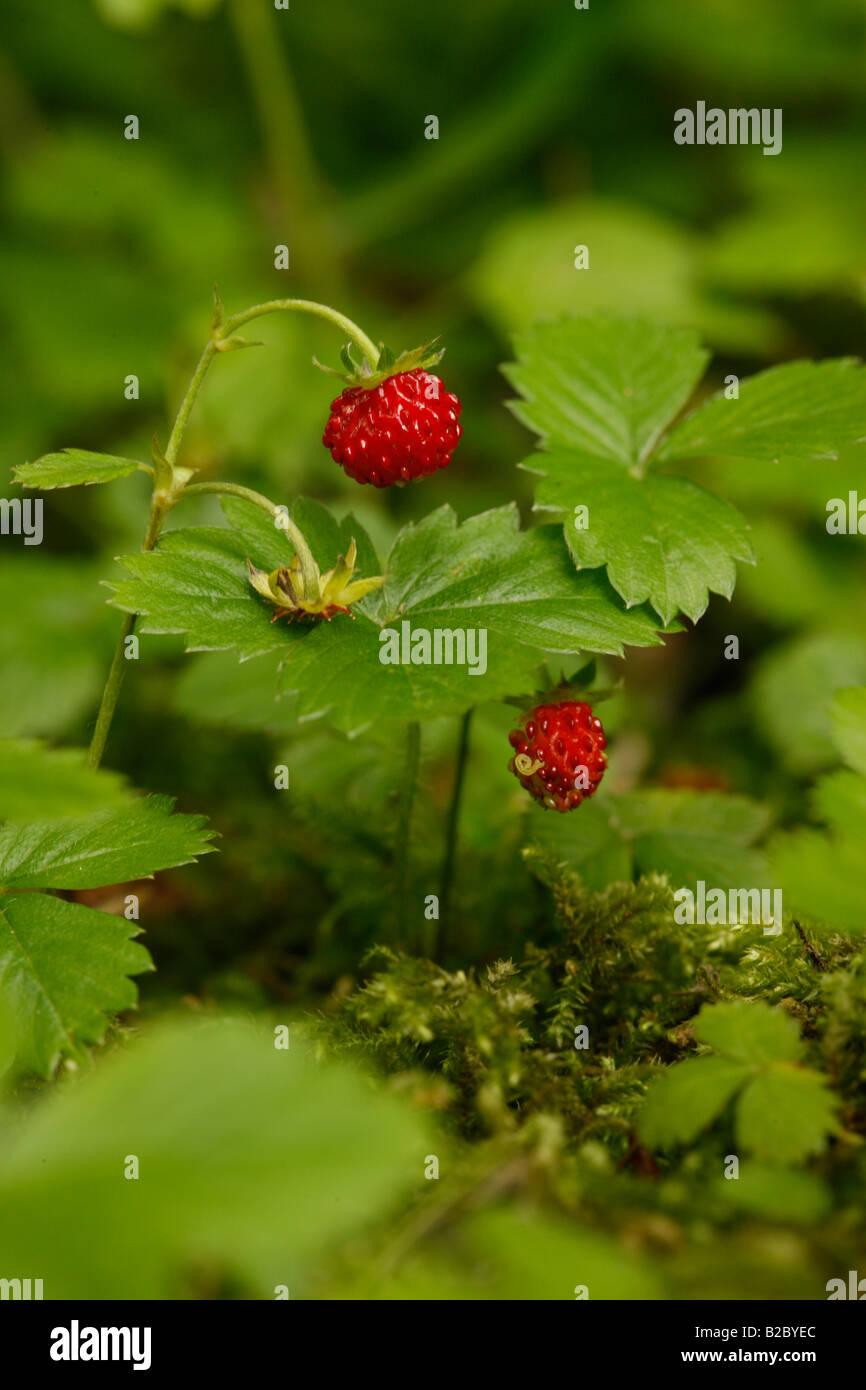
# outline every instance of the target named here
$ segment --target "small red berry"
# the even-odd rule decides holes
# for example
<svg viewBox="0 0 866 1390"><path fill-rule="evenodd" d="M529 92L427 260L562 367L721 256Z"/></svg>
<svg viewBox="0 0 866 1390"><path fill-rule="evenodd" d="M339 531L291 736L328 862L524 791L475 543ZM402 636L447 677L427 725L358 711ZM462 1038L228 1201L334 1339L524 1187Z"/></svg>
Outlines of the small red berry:
<svg viewBox="0 0 866 1390"><path fill-rule="evenodd" d="M575 808L596 791L604 774L607 760L605 737L601 722L588 704L568 699L562 703L540 705L524 716L520 726L510 733L509 741L515 752L509 766L526 789L544 807L563 812Z"/></svg>
<svg viewBox="0 0 866 1390"><path fill-rule="evenodd" d="M394 374L373 388L350 386L331 403L331 411L322 439L337 463L356 481L382 487L415 479L447 466L462 434L458 421L462 407L455 394L444 391L441 379L420 368Z"/></svg>

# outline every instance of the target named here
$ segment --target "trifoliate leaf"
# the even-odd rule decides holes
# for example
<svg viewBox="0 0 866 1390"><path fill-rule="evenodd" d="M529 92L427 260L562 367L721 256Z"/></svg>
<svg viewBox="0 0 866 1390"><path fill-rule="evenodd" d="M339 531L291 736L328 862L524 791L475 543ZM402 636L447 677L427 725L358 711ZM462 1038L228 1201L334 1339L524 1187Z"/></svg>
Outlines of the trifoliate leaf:
<svg viewBox="0 0 866 1390"><path fill-rule="evenodd" d="M837 1127L834 1097L819 1074L800 1068L782 1064L772 1066L753 1079L744 1090L738 1102L736 1128L738 1142L760 1160L782 1164L799 1162L824 1148L828 1137Z"/></svg>
<svg viewBox="0 0 866 1390"><path fill-rule="evenodd" d="M542 447L560 445L629 467L642 464L651 454L663 429L690 397L710 358L693 331L666 327L641 319L598 318L567 318L551 323L541 323L514 339L518 362L503 369L510 383L521 392L521 401L509 403L517 418L540 436Z"/></svg>
<svg viewBox="0 0 866 1390"><path fill-rule="evenodd" d="M609 581L629 606L649 601L666 624L681 611L696 622L707 608L710 591L731 598L736 580L736 561L755 562L745 519L732 505L687 479L654 474L642 479L618 468L601 466L596 458L559 448L534 455L523 467L542 476L536 490L536 509L556 511L563 519L565 540L579 570L606 565Z"/></svg>
<svg viewBox="0 0 866 1390"><path fill-rule="evenodd" d="M11 1018L18 1067L48 1079L62 1056L81 1059L83 1047L101 1042L110 1015L135 1006L138 992L129 977L153 969L148 951L132 939L140 929L135 922L40 893L7 895L0 900L0 995Z"/></svg>
<svg viewBox="0 0 866 1390"><path fill-rule="evenodd" d="M727 398L723 390L681 422L669 435L659 451L660 461L704 455L724 455L773 461L783 458L837 458L840 446L866 439L866 371L853 359L836 359L820 362L797 361L769 369L741 382L738 397Z"/></svg>
<svg viewBox="0 0 866 1390"><path fill-rule="evenodd" d="M96 771L89 766L83 751L75 749L53 749L32 740L0 740L0 820L13 820L18 823L82 814L122 804L130 795L121 776L104 770Z"/></svg>
<svg viewBox="0 0 866 1390"><path fill-rule="evenodd" d="M714 1046L723 1056L687 1059L670 1069L650 1090L638 1127L646 1143L657 1147L690 1141L717 1116L725 1103L739 1090L735 1105L737 1140L744 1150L761 1160L781 1164L794 1163L825 1147L826 1137L836 1128L835 1101L821 1075L794 1064L803 1051L797 1023L779 1009L760 1002L736 1001L703 1007L694 1024L697 1040Z"/></svg>
<svg viewBox="0 0 866 1390"><path fill-rule="evenodd" d="M701 1131L710 1125L749 1076L749 1068L740 1062L720 1057L689 1058L671 1068L656 1080L649 1090L644 1107L639 1116L638 1129L644 1143L653 1148L691 1142Z"/></svg>
<svg viewBox="0 0 866 1390"><path fill-rule="evenodd" d="M43 821L24 826L8 825L0 832L0 886L8 889L49 888L72 890L105 886L153 876L155 872L187 863L215 848L208 843L214 832L205 829L205 817L171 814L174 802L168 797L152 796L140 800L125 809L103 811L72 820Z"/></svg>
<svg viewBox="0 0 866 1390"><path fill-rule="evenodd" d="M59 452L46 455L37 460L16 466L13 472L15 481L25 486L33 488L50 489L107 482L127 476L137 470L150 471L148 466L140 461L76 449L65 449Z"/></svg>
<svg viewBox="0 0 866 1390"><path fill-rule="evenodd" d="M735 561L754 561L746 523L735 508L685 478L645 475L665 428L689 398L709 358L691 331L655 326L642 319L570 318L538 326L516 341L519 363L504 370L524 398L511 406L521 420L540 435L540 450L521 466L538 475L535 508L554 512L563 522L566 541L578 570L606 566L609 581L629 606L649 601L667 624L681 611L696 621L707 608L710 591L732 596L736 575Z"/></svg>
<svg viewBox="0 0 866 1390"><path fill-rule="evenodd" d="M246 559L269 569L291 554L286 538L262 520L250 504L236 502L226 511L239 531L201 529L168 533L155 552L125 557L122 562L131 577L114 586L116 606L143 613L143 632L183 632L189 650L237 648L242 658L276 651L283 655L282 691L298 693L297 713L308 717L329 710L339 725L352 731L376 719L407 719L455 713L528 684L543 652L622 652L623 644L656 645L660 640L652 616L644 609L627 613L601 574L575 575L557 527L521 531L514 505L472 517L461 526L448 506L400 532L387 563L385 586L330 622L271 624L272 609L250 587ZM332 565L354 535L359 545L358 574L363 578L374 559L371 545L356 522L348 518L339 528L322 508L292 509L319 565Z"/></svg>
<svg viewBox="0 0 866 1390"><path fill-rule="evenodd" d="M736 1000L704 1006L694 1024L695 1036L728 1058L748 1064L760 1064L796 1060L803 1054L799 1029L794 1019L779 1008L773 1008L759 1001Z"/></svg>

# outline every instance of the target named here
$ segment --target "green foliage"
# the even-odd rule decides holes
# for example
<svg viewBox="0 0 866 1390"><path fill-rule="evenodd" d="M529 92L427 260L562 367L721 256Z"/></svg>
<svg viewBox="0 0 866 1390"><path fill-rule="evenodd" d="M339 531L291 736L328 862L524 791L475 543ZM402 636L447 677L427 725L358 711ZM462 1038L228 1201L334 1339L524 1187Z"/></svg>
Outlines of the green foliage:
<svg viewBox="0 0 866 1390"><path fill-rule="evenodd" d="M538 435L545 451L556 445L622 464L627 470L644 465L656 449L663 430L691 396L708 363L709 355L692 331L665 328L642 319L612 319L601 316L536 324L530 331L514 338L518 362L505 369L509 381L524 398L511 404L516 417Z"/></svg>
<svg viewBox="0 0 866 1390"><path fill-rule="evenodd" d="M820 1074L799 1066L803 1050L795 1020L763 1004L741 1000L704 1007L694 1024L695 1037L721 1054L686 1060L662 1075L650 1091L638 1125L644 1141L653 1148L689 1142L716 1120L735 1096L736 1143L760 1161L782 1165L797 1162L823 1149L829 1134L834 1131L836 1103Z"/></svg>
<svg viewBox="0 0 866 1390"><path fill-rule="evenodd" d="M83 753L73 749L52 749L33 740L5 740L0 740L0 820L11 820L20 824L43 819L47 805L55 816L83 815L109 806L122 804L130 798L123 777L106 771L95 771L89 766Z"/></svg>
<svg viewBox="0 0 866 1390"><path fill-rule="evenodd" d="M855 358L815 363L796 362L774 367L742 382L736 400L728 399L723 391L698 408L671 431L658 452L662 462L697 455L725 455L758 459L772 464L783 457L806 458L838 457L840 446L866 439L866 374Z"/></svg>
<svg viewBox="0 0 866 1390"><path fill-rule="evenodd" d="M71 890L97 887L152 876L155 872L191 862L199 855L213 851L209 843L214 833L204 829L204 817L171 814L174 803L170 798L153 796L140 800L121 810L105 810L71 820L40 821L23 827L7 824L0 833L0 884L7 889L57 888Z"/></svg>
<svg viewBox="0 0 866 1390"><path fill-rule="evenodd" d="M772 863L794 909L826 925L861 935L866 927L866 871L862 850L866 833L866 774L863 767L863 751L866 738L866 691L862 687L841 691L828 712L833 735L840 754L852 768L829 774L818 783L814 793L815 810L829 828L828 833L802 828L776 838L772 847Z"/></svg>
<svg viewBox="0 0 866 1390"><path fill-rule="evenodd" d="M102 1041L110 1015L135 1006L137 993L128 976L153 968L147 951L131 939L140 929L132 922L33 890L77 890L127 882L190 861L213 848L201 817L172 815L172 800L153 796L119 809L106 809L73 818L5 826L0 832L0 996L12 1021L20 1069L48 1078L62 1056L83 1060L87 1045ZM109 801L117 799L117 779L103 774L84 777L71 756L45 754L45 765L57 763L66 780L59 782L59 799L92 794L105 783ZM76 768L76 780L68 779L71 768Z"/></svg>
<svg viewBox="0 0 866 1390"><path fill-rule="evenodd" d="M708 964L709 937L692 928L688 937L672 930L673 902L667 882L655 877L610 887L602 894L589 894L576 878L549 862L545 868L555 896L559 921L556 943L543 947L527 944L522 962L498 961L480 979L463 971L448 973L429 961L383 952L387 967L347 999L332 1029L340 1046L366 1050L388 1071L422 1067L445 1077L455 1122L468 1133L505 1129L552 1110L575 1138L597 1132L621 1139L641 1086L630 1065L652 1056L670 1028L688 1017L712 985L704 967ZM589 1028L589 1051L576 1047L575 1028ZM598 1063L616 1054L617 1069Z"/></svg>
<svg viewBox="0 0 866 1390"><path fill-rule="evenodd" d="M777 757L793 771L802 775L816 772L838 760L833 736L828 712L836 689L866 681L866 637L821 628L816 632L799 635L790 642L774 646L756 661L750 690L752 708L762 733Z"/></svg>
<svg viewBox="0 0 866 1390"><path fill-rule="evenodd" d="M529 840L578 871L587 885L600 890L609 882L654 872L667 875L674 887L693 884L702 878L708 885L728 889L745 883L756 884L767 882L767 870L762 852L752 847L770 823L767 811L747 798L684 790L654 788L615 795L599 794L581 808L580 824L575 824L566 816L532 815L529 827Z"/></svg>
<svg viewBox="0 0 866 1390"><path fill-rule="evenodd" d="M110 1017L135 1006L138 992L129 977L155 968L146 948L131 939L140 931L136 923L47 895L17 895L0 898L0 993L12 1026L17 1067L45 1079L50 1078L62 1056L80 1062L86 1060L86 1047L103 1041Z"/></svg>
<svg viewBox="0 0 866 1390"><path fill-rule="evenodd" d="M100 601L97 568L43 555L37 568L24 556L4 556L0 574L0 647L3 653L3 679L0 683L0 727L6 737L58 735L90 708L103 686L116 624L109 609Z"/></svg>
<svg viewBox="0 0 866 1390"><path fill-rule="evenodd" d="M189 650L236 648L242 659L273 652L282 655L281 689L298 695L296 713L309 717L327 712L339 726L353 731L377 719L403 719L453 713L530 684L543 652L577 653L582 650L621 653L624 643L650 645L660 642L651 615L645 611L625 612L601 575L573 575L555 527L521 531L514 505L485 513L459 525L449 507L400 532L387 562L385 587L354 606L354 621L342 616L314 627L271 623L272 611L249 587L246 557L265 570L287 561L292 552L287 540L249 503L232 503L225 508L235 530L199 529L168 532L155 552L125 557L122 563L132 577L113 585L115 605L144 614L143 632L183 632ZM382 664L380 634L385 627L401 635L403 622L429 630L484 629L489 633L486 670L473 675L470 666ZM321 568L332 566L354 535L359 547L359 575L377 573L378 563L369 541L353 518L339 525L317 504L305 503L292 510Z"/></svg>
<svg viewBox="0 0 866 1390"><path fill-rule="evenodd" d="M146 465L134 460L90 452L78 449L65 449L60 452L47 455L33 462L19 465L14 469L14 480L27 487L46 489L62 488L82 484L104 483L127 476L137 470L149 471Z"/></svg>
<svg viewBox="0 0 866 1390"><path fill-rule="evenodd" d="M645 474L655 455L665 457L662 432L690 396L708 360L693 334L682 330L653 328L642 321L599 317L540 324L515 341L519 362L508 369L509 379L525 399L513 406L517 416L540 436L542 450L523 465L542 479L536 490L536 507L562 515L566 542L578 569L606 566L609 580L629 606L649 601L667 624L681 611L696 621L707 607L710 590L730 597L735 583L735 560L753 561L746 523L733 507L683 478ZM588 507L588 519L577 515L579 507Z"/></svg>
<svg viewBox="0 0 866 1390"><path fill-rule="evenodd" d="M68 1086L15 1134L8 1134L0 1166L0 1256L6 1269L27 1268L34 1259L54 1297L112 1298L118 1293L117 1234L122 1229L125 1252L123 1292L126 1298L217 1297L242 1290L253 1296L273 1298L276 1285L287 1285L293 1298L302 1285L311 1256L328 1241L343 1238L421 1183L427 1143L420 1120L386 1097L372 1095L367 1081L346 1069L314 1063L299 1045L277 1050L270 1027L227 1020L200 1024L170 1023L104 1063L86 1083ZM138 1158L140 1181L124 1181L127 1154Z"/></svg>

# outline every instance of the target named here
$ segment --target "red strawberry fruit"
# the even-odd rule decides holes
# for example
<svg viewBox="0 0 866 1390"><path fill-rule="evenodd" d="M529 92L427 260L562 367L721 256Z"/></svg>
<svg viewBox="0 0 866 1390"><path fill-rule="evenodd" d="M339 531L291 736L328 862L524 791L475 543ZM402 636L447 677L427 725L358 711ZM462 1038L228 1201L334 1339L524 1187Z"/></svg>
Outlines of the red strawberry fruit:
<svg viewBox="0 0 866 1390"><path fill-rule="evenodd" d="M564 812L575 808L596 791L604 774L607 760L605 737L601 722L594 714L589 704L573 700L567 700L557 704L541 704L522 717L521 726L510 732L509 741L515 752L509 766L533 798L546 808Z"/></svg>
<svg viewBox="0 0 866 1390"><path fill-rule="evenodd" d="M332 403L323 441L337 463L356 481L382 487L399 484L434 472L448 464L460 438L460 402L454 393L446 392L440 379L421 367L406 371L398 371L373 386L349 386Z"/></svg>

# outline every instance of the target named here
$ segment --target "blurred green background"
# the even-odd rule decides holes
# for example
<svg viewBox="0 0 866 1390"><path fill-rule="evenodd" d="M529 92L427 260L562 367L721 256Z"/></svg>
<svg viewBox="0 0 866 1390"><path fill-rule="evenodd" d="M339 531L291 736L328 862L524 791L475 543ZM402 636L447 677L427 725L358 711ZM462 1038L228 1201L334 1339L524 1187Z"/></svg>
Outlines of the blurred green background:
<svg viewBox="0 0 866 1390"><path fill-rule="evenodd" d="M397 350L441 333L447 347L441 375L463 402L464 437L451 466L415 488L358 491L319 442L334 386L310 358L336 365L338 344L330 327L287 315L255 325L266 345L216 362L187 435L186 460L207 476L239 480L281 501L312 494L342 515L352 507L382 548L402 522L450 501L462 518L516 497L528 515L531 483L514 465L531 452L531 439L504 407L510 335L538 316L603 309L695 325L716 353L707 386L793 357L862 354L866 345L866 16L861 0L594 1L582 12L566 0L443 0L433 9L394 1L296 0L283 12L262 0L7 0L0 12L0 339L0 448L6 467L68 444L147 459L154 432L161 443L208 330L215 282L230 312L281 294L330 301ZM388 732L351 743L319 725L297 728L290 710L262 698L267 663L239 667L231 655L182 656L179 641L149 637L124 692L106 758L142 788L178 794L182 809L208 813L222 837L220 855L142 887L142 913L158 973L141 981L144 1020L164 1006L329 1009L352 988L366 947L395 940L381 864L399 767ZM866 579L857 537L827 537L824 504L864 478L862 450L819 465L695 465L750 521L760 565L743 573L732 606L716 598L698 629L628 659L626 685L604 719L621 749L611 783L717 787L764 801L778 826L800 819L810 779L835 761L824 709L834 687L866 682ZM4 538L0 579L0 731L80 744L88 739L119 621L98 582L143 535L148 490L140 473L111 486L45 494L45 540L38 554ZM466 787L458 881L459 926L444 946L451 967L482 966L551 931L550 903L519 857L533 811L506 770L508 709L479 711ZM696 103L783 109L784 146L778 158L753 147L684 148L673 144L673 111ZM424 791L416 807L418 894L435 884L457 730L451 720L424 728ZM291 748L292 814L272 789L272 768ZM740 662L719 660L725 633L740 635ZM186 508L182 524L220 517L215 504ZM291 269L274 270L274 245L290 246ZM574 245L589 245L590 269L574 270ZM140 139L124 139L124 118L138 116ZM140 399L123 398L127 375L139 377ZM439 117L439 140L423 138L429 114ZM770 1269L791 1262L770 1242Z"/></svg>

